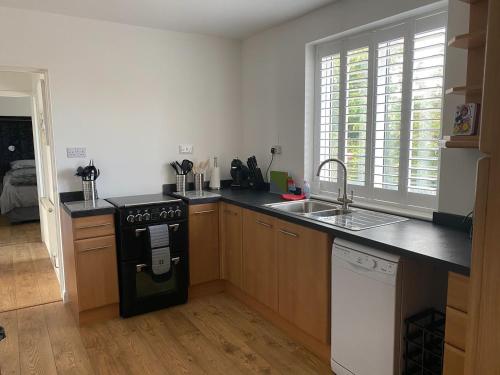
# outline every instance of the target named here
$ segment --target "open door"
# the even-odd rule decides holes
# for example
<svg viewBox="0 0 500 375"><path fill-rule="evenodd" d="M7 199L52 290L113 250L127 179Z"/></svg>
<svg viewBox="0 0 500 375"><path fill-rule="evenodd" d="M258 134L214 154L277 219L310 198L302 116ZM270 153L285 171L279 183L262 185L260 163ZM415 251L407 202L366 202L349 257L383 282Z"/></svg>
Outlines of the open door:
<svg viewBox="0 0 500 375"><path fill-rule="evenodd" d="M59 231L59 212L56 208L57 200L56 176L51 127L51 122L49 100L45 74L41 73L33 73L33 119L35 138L35 150L37 163L38 177L38 189L41 231L42 239L46 246L50 254L52 262L57 271L59 271L60 260ZM60 281L62 276L57 272Z"/></svg>

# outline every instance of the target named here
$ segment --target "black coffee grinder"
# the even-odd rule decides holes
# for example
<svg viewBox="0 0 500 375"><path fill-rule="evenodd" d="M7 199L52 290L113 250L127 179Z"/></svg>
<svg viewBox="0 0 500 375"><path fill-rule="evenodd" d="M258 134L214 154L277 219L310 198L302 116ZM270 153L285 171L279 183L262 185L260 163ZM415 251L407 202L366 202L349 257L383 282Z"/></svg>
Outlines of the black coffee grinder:
<svg viewBox="0 0 500 375"><path fill-rule="evenodd" d="M249 184L248 183L249 171L248 167L243 164L242 161L237 158L232 160L230 173L233 180L231 187L233 189L244 189L248 188Z"/></svg>

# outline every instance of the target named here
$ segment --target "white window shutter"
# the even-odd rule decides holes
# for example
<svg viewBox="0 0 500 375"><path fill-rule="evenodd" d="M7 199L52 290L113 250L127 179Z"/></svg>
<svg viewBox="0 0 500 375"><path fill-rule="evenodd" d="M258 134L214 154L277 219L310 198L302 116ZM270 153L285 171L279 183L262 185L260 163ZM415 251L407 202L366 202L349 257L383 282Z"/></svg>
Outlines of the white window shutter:
<svg viewBox="0 0 500 375"><path fill-rule="evenodd" d="M320 138L320 162L332 157L339 158L339 140L340 118L340 52L332 55L326 56L321 58L320 67ZM321 172L320 178L324 181L337 182L337 169L336 165L325 165Z"/></svg>
<svg viewBox="0 0 500 375"><path fill-rule="evenodd" d="M369 46L358 48L347 51L346 58L346 71L345 106L346 110L345 117L345 161L348 171L348 183L354 185L365 186L367 138L368 112L369 69L370 51Z"/></svg>
<svg viewBox="0 0 500 375"><path fill-rule="evenodd" d="M412 82L412 93L409 158L408 169L408 192L435 196L437 192L439 161L439 140L441 135L443 83L444 75L444 60L446 36L444 27L415 34L414 43Z"/></svg>
<svg viewBox="0 0 500 375"><path fill-rule="evenodd" d="M400 186L400 162L401 154L400 150L402 119L403 81L404 45L404 37L378 43L377 50L376 91L374 149L373 187L378 189L399 190Z"/></svg>

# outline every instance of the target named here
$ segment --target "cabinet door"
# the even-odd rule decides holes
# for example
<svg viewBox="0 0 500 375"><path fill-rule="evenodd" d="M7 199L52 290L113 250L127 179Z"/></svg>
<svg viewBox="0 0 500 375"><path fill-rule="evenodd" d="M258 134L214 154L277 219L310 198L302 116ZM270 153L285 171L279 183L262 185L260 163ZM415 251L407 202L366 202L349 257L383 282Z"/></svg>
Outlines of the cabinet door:
<svg viewBox="0 0 500 375"><path fill-rule="evenodd" d="M327 234L279 220L277 224L277 240L279 273L279 313L284 317L304 331L325 343L330 342L330 330L329 326L330 314L330 273L331 241Z"/></svg>
<svg viewBox="0 0 500 375"><path fill-rule="evenodd" d="M118 283L115 236L108 236L103 237L75 241L76 259L76 266L78 297L78 307L79 311L87 310L119 302Z"/></svg>
<svg viewBox="0 0 500 375"><path fill-rule="evenodd" d="M239 207L234 205L223 203L221 207L221 238L222 252L222 278L227 280L237 287L242 288L242 209Z"/></svg>
<svg viewBox="0 0 500 375"><path fill-rule="evenodd" d="M277 255L275 243L275 221L272 217L248 210L243 210L243 290L260 302L277 311L278 307L278 290Z"/></svg>
<svg viewBox="0 0 500 375"><path fill-rule="evenodd" d="M217 202L209 204L202 204L189 206L189 255L190 285L194 285L220 279L219 237L219 215Z"/></svg>

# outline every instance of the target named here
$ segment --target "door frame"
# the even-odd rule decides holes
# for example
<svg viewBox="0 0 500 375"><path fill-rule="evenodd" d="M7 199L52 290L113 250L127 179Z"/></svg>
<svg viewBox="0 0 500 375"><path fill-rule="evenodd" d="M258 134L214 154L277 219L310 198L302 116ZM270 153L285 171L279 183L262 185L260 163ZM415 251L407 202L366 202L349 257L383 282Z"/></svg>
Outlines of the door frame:
<svg viewBox="0 0 500 375"><path fill-rule="evenodd" d="M55 202L51 202L54 207L52 212L55 216L55 243L57 258L55 262L51 260L57 276L59 280L61 295L64 295L63 291L65 290L64 281L64 273L62 257L61 223L59 206L60 202L57 180L57 172L55 156L52 115L52 105L50 93L50 86L48 70L39 68L28 67L0 66L0 72L28 73L32 75L32 82L36 74L43 76L45 82L43 96L44 103L45 131L46 140L45 145L49 146L49 162L53 172L51 178L52 192ZM44 171L41 165L40 148L43 141L40 137L38 129L34 129L38 122L38 114L34 112L36 107L35 100L36 91L31 90L30 96L32 103L32 118L36 160L37 171ZM38 184L39 206L44 205L42 193L46 192L46 187L42 178L38 175L37 180ZM41 228L42 239L45 243L46 240L43 228ZM49 256L53 256L48 248Z"/></svg>

